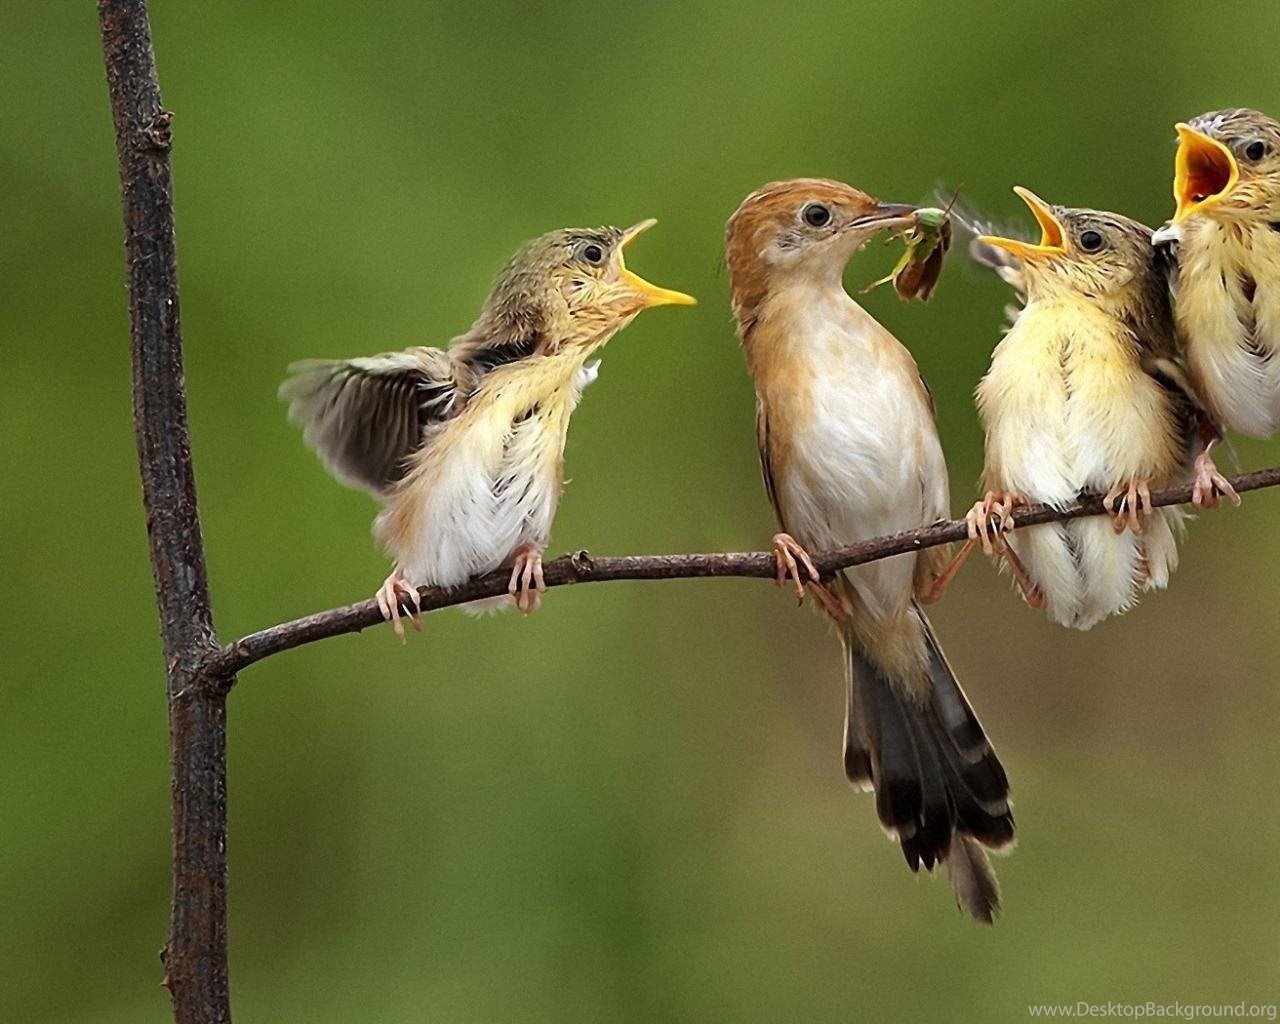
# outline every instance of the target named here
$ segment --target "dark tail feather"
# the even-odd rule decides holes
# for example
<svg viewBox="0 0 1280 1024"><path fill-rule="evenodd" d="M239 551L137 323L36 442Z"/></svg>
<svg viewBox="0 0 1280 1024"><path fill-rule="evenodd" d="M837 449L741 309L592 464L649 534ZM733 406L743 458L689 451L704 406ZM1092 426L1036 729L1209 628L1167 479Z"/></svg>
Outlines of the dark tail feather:
<svg viewBox="0 0 1280 1024"><path fill-rule="evenodd" d="M957 834L953 841L947 860L948 877L958 904L966 909L978 922L991 925L1000 907L1000 893L997 879L985 851L980 844L964 834Z"/></svg>
<svg viewBox="0 0 1280 1024"><path fill-rule="evenodd" d="M844 757L846 774L853 784L875 789L877 813L883 825L899 842L912 871L945 863L958 902L977 920L990 923L999 907L999 889L982 847L1001 849L1013 843L1014 831L1007 776L925 620L920 615L929 659L929 692L922 699L907 693L847 639L849 684Z"/></svg>

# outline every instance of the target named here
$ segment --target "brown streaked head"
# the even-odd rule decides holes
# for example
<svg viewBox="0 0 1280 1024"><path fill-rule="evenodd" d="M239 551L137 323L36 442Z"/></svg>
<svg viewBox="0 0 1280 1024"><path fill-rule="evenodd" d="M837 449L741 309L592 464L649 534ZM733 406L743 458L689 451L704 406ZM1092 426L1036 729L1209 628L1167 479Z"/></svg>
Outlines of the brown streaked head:
<svg viewBox="0 0 1280 1024"><path fill-rule="evenodd" d="M559 229L530 240L517 251L497 277L482 314L465 339L496 337L507 341L538 335L545 339L537 348L544 352L572 343L599 345L643 310L667 304L692 305L697 301L689 295L653 285L626 267L623 254L633 241L657 222L651 218L624 229L613 227Z"/></svg>
<svg viewBox="0 0 1280 1024"><path fill-rule="evenodd" d="M1124 299L1153 287L1165 287L1155 257L1151 229L1139 222L1115 213L1085 208L1070 208L1049 204L1028 189L1016 186L1014 190L1030 209L1042 233L1038 243L1011 237L983 235L977 241L1009 251L1020 260L1029 300L1068 290L1101 300Z"/></svg>
<svg viewBox="0 0 1280 1024"><path fill-rule="evenodd" d="M913 224L916 206L883 203L845 183L827 179L803 178L769 183L747 196L729 219L726 231L726 261L731 277L735 313L741 321L763 298L774 280L796 274L838 280L851 255L881 230L900 230Z"/></svg>
<svg viewBox="0 0 1280 1024"><path fill-rule="evenodd" d="M1194 214L1202 213L1230 217L1262 216L1273 220L1280 211L1280 124L1265 114L1246 108L1236 108L1207 113L1176 126L1178 138L1173 189L1176 206L1172 224L1179 224Z"/></svg>

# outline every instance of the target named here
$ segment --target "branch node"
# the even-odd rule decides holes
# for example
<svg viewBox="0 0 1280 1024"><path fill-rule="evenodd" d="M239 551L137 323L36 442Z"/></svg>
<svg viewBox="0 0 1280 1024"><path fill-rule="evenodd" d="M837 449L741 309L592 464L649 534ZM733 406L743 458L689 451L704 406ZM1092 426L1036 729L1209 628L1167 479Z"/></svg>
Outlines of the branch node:
<svg viewBox="0 0 1280 1024"><path fill-rule="evenodd" d="M582 579L589 577L594 570L594 562L587 550L580 549L570 554L569 560L576 577Z"/></svg>
<svg viewBox="0 0 1280 1024"><path fill-rule="evenodd" d="M173 112L161 108L142 130L142 134L151 149L160 152L168 152L172 146L172 128Z"/></svg>

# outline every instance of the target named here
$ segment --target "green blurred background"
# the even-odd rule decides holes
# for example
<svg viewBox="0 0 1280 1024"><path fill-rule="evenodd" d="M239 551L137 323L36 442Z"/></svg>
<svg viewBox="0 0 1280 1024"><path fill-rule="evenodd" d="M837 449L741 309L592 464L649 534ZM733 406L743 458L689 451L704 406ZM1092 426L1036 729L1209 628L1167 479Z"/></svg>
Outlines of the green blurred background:
<svg viewBox="0 0 1280 1024"><path fill-rule="evenodd" d="M242 675L230 709L233 994L239 1021L1018 1021L1033 1001L1275 1001L1280 994L1276 722L1280 721L1279 497L1265 491L1194 524L1173 589L1085 635L1050 627L977 560L933 618L1015 781L1021 845L999 864L1008 910L994 931L962 920L943 881L911 876L839 769L841 690L837 646L820 621L759 581L612 584L554 591L534 618L438 615L402 650L386 629L328 641L256 665ZM174 163L191 422L217 619L224 638L370 594L387 569L370 540L371 501L332 482L286 422L274 391L289 361L444 341L470 324L495 270L522 239L559 225L661 219L631 259L642 274L700 296L698 308L648 313L614 342L574 422L553 549L607 553L761 549L773 528L755 466L752 392L733 333L720 254L723 223L743 195L766 180L802 174L839 176L890 200L919 200L946 182L1000 217L1027 219L1008 187L1023 182L1053 201L1114 208L1156 223L1171 211L1172 122L1226 104L1280 111L1268 4L735 4L161 3L152 12L165 102L176 113ZM0 591L5 647L0 695L0 1020L159 1023L170 1015L156 956L168 921L168 781L162 671L131 432L117 171L92 4L8 2L0 45L0 268ZM955 259L931 305L904 307L885 288L865 300L912 348L937 393L957 511L972 500L982 444L970 395L998 336L1006 290ZM882 272L891 257L878 247L854 263L851 288ZM1246 468L1278 462L1277 444L1238 444Z"/></svg>

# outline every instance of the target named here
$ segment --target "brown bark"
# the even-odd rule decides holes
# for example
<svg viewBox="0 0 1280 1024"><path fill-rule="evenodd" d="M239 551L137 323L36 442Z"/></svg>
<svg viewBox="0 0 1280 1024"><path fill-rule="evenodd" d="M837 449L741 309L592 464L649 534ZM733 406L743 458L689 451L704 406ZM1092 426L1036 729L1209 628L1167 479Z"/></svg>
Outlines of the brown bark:
<svg viewBox="0 0 1280 1024"><path fill-rule="evenodd" d="M176 1020L182 1024L230 1021L227 961L226 758L226 696L232 677L210 675L207 656L216 649L188 434L177 281L170 160L171 116L161 103L145 0L99 0L98 9L120 167L132 349L134 424L166 670L171 754L173 841L172 909L169 934L162 956Z"/></svg>

